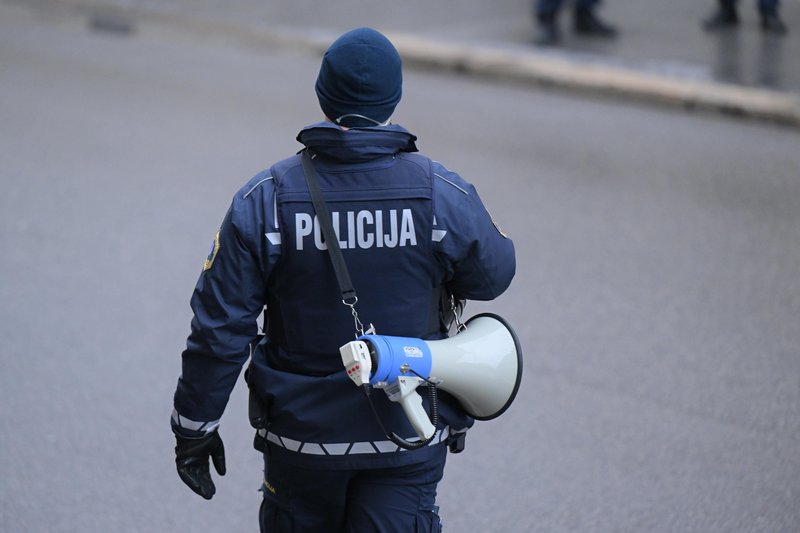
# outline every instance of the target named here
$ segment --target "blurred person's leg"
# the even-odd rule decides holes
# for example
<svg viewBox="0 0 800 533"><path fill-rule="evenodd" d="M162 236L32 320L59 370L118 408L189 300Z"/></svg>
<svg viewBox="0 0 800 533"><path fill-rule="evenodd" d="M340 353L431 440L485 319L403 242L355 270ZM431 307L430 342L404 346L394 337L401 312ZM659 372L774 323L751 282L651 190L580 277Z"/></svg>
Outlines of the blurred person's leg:
<svg viewBox="0 0 800 533"><path fill-rule="evenodd" d="M761 26L764 31L775 34L785 34L788 30L780 17L778 8L779 2L778 0L758 0L758 7L761 18Z"/></svg>
<svg viewBox="0 0 800 533"><path fill-rule="evenodd" d="M534 0L534 11L537 27L537 31L534 37L534 43L541 45L556 45L560 40L560 34L557 21L557 17L563 0Z"/></svg>
<svg viewBox="0 0 800 533"><path fill-rule="evenodd" d="M718 4L714 12L707 18L703 22L703 27L707 30L711 31L724 29L738 26L739 20L736 5L736 0L718 0Z"/></svg>

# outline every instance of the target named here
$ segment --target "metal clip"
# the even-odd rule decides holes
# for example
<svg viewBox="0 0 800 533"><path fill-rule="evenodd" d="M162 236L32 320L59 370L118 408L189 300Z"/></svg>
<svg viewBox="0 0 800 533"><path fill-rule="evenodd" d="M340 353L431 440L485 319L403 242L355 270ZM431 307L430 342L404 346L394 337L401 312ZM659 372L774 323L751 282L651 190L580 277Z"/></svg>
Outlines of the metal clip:
<svg viewBox="0 0 800 533"><path fill-rule="evenodd" d="M450 294L449 299L451 310L453 314L454 321L456 325L456 333L459 333L467 329L467 326L460 321L460 314L455 303L455 299L453 294Z"/></svg>
<svg viewBox="0 0 800 533"><path fill-rule="evenodd" d="M370 323L368 328L365 330L356 310L355 306L358 301L358 297L353 296L351 301L343 299L342 303L349 307L354 320L354 324L356 332L354 337L357 338L364 335L375 334L375 329L374 325Z"/></svg>

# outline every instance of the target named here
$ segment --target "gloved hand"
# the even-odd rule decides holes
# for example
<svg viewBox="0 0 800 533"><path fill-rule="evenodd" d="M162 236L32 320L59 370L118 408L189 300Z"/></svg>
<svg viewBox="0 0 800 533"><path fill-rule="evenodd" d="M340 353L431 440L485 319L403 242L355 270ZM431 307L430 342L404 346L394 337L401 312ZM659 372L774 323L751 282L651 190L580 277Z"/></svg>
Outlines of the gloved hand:
<svg viewBox="0 0 800 533"><path fill-rule="evenodd" d="M175 450L177 471L183 482L199 495L206 499L210 500L215 493L215 486L210 474L208 460L210 455L218 475L225 475L226 471L223 441L216 430L212 433L202 438L187 438L176 435L177 444Z"/></svg>

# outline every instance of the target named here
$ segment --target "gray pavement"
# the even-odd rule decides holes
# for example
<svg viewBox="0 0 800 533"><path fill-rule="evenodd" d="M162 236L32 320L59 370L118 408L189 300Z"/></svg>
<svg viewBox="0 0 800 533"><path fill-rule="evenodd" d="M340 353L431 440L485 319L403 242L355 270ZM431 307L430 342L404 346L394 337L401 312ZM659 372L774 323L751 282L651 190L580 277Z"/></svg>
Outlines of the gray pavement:
<svg viewBox="0 0 800 533"><path fill-rule="evenodd" d="M517 402L498 420L476 424L464 454L450 456L438 497L448 532L580 533L796 533L800 528L800 277L800 156L797 129L609 99L579 98L553 91L422 69L407 69L404 96L395 118L419 136L419 147L471 180L500 224L516 243L519 269L511 289L491 305L468 304L468 315L488 309L510 319L525 349L525 374ZM229 467L210 503L189 492L175 473L168 418L191 313L187 302L212 237L234 191L253 174L299 148L294 132L321 116L312 89L320 58L306 49L273 46L235 31L208 32L145 20L128 36L88 29L86 15L42 1L0 3L0 474L0 530L4 533L255 532L261 468L247 420L244 383L238 382L222 422Z"/></svg>
<svg viewBox="0 0 800 533"><path fill-rule="evenodd" d="M570 33L568 9L560 16L565 35L563 46L543 49L532 44L533 28L531 0L512 0L508 2L460 1L430 2L415 0L406 2L345 0L341 2L240 0L221 2L209 0L36 0L110 17L135 25L138 19L154 19L192 26L205 32L224 32L241 38L311 47L321 51L341 31L360 25L374 26L390 34L407 61L483 75L527 81L561 90L576 90L775 121L800 127L800 0L783 0L782 13L791 30L784 38L761 35L753 2L741 1L742 26L734 31L711 34L701 31L699 21L711 11L713 1L681 0L670 1L608 0L601 10L602 16L620 28L621 36L611 42L580 38Z"/></svg>

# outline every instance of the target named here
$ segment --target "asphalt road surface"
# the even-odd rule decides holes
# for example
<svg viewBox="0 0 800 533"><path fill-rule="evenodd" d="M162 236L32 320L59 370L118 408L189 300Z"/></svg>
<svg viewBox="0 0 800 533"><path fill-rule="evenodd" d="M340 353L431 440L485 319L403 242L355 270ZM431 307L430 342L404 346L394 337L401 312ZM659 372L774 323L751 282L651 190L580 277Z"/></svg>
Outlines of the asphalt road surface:
<svg viewBox="0 0 800 533"><path fill-rule="evenodd" d="M519 272L510 290L491 305L468 305L468 314L490 309L515 325L525 351L525 375L517 401L500 420L476 424L463 454L451 457L438 495L447 532L797 532L800 528L800 137L796 130L605 100L593 100L488 81L409 70L395 120L418 134L420 148L475 183L496 219L517 244ZM319 57L147 24L126 31L92 31L85 17L0 2L0 339L0 530L7 532L256 532L261 468L246 418L243 382L235 390L221 426L228 454L228 475L217 479L218 494L208 503L187 490L175 474L168 419L190 317L188 300L210 242L234 192L254 173L300 148L294 137L302 126L321 118L312 89Z"/></svg>

